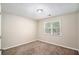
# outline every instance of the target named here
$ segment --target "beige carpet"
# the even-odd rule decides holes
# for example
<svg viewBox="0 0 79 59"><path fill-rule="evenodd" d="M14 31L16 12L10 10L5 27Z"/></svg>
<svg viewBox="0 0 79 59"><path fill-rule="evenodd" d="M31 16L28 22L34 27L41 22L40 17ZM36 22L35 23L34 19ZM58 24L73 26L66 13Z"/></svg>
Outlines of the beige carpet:
<svg viewBox="0 0 79 59"><path fill-rule="evenodd" d="M5 55L78 55L78 52L74 50L69 49L61 47L51 44L39 41L34 41L36 42L33 42L23 45L9 49L8 49L4 51L2 51L2 54Z"/></svg>

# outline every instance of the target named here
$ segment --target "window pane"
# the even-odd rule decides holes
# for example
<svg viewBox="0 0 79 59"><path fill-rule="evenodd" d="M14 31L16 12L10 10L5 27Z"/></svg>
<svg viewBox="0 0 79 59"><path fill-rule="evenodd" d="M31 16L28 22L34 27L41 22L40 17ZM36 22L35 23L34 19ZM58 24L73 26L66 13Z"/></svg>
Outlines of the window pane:
<svg viewBox="0 0 79 59"><path fill-rule="evenodd" d="M53 26L54 28L58 28L59 26L59 22L53 22Z"/></svg>
<svg viewBox="0 0 79 59"><path fill-rule="evenodd" d="M45 32L47 33L51 33L51 23L46 23L45 26Z"/></svg>
<svg viewBox="0 0 79 59"><path fill-rule="evenodd" d="M51 23L46 23L46 28L50 28L51 27Z"/></svg>
<svg viewBox="0 0 79 59"><path fill-rule="evenodd" d="M60 35L60 26L59 22L53 22L52 24L53 28L52 26L52 31L53 35Z"/></svg>
<svg viewBox="0 0 79 59"><path fill-rule="evenodd" d="M51 28L46 28L45 31L47 33L51 33Z"/></svg>

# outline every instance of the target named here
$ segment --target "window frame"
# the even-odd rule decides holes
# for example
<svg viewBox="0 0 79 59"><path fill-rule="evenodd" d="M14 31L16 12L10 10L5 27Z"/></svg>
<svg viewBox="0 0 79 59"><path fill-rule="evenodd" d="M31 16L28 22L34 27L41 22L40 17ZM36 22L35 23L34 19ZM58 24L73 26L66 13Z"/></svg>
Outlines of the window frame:
<svg viewBox="0 0 79 59"><path fill-rule="evenodd" d="M62 28L61 23L62 25L61 19L56 20L48 21L44 22L44 32L45 34L49 34L53 36L62 36ZM53 28L52 22L53 24L55 22L59 22L59 23L60 28L59 26L60 31L59 33L61 34L58 35L54 35L53 30L52 32ZM51 28L51 33L47 33L46 30L46 24L49 23L52 25L50 26Z"/></svg>

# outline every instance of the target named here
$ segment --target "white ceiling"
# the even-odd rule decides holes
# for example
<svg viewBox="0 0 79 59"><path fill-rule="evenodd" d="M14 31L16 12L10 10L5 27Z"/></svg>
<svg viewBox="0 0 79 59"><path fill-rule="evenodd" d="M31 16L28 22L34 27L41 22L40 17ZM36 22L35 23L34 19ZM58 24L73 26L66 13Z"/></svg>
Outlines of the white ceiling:
<svg viewBox="0 0 79 59"><path fill-rule="evenodd" d="M79 4L73 3L4 3L2 4L1 5L3 14L4 13L9 13L17 15L26 17L34 19L40 19L47 18L53 16L62 15L68 13L75 12L79 10ZM43 9L43 12L41 13L37 13L36 10L38 9ZM51 16L49 16L47 15L51 14Z"/></svg>

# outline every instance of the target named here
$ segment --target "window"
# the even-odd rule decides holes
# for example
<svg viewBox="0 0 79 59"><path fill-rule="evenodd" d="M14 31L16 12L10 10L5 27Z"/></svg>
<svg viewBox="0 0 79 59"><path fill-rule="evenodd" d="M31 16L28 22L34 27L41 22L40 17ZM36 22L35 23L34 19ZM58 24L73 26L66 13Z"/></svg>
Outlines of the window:
<svg viewBox="0 0 79 59"><path fill-rule="evenodd" d="M60 35L60 28L61 30L60 25L60 21L58 20L54 21L48 22L45 23L45 33L50 34L55 36L56 35Z"/></svg>
<svg viewBox="0 0 79 59"><path fill-rule="evenodd" d="M45 32L47 33L51 33L51 23L46 23L45 26Z"/></svg>

